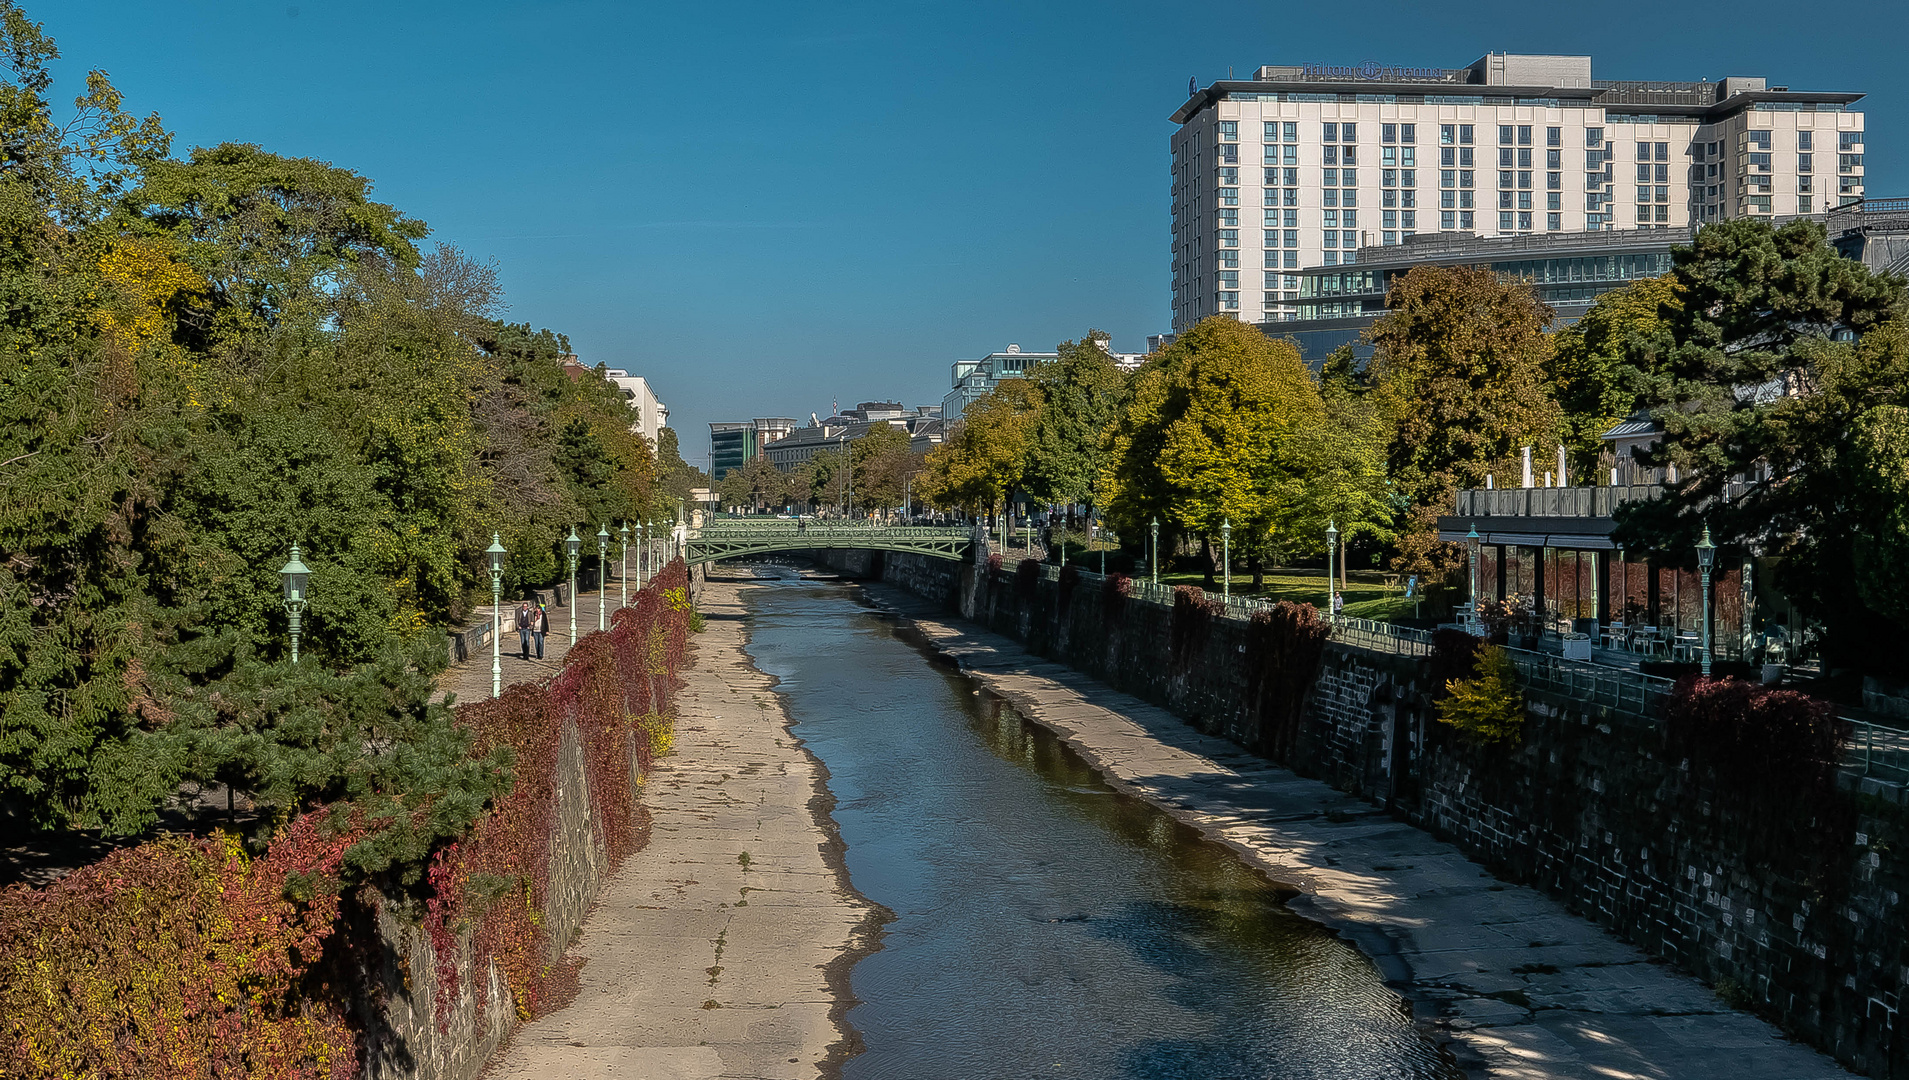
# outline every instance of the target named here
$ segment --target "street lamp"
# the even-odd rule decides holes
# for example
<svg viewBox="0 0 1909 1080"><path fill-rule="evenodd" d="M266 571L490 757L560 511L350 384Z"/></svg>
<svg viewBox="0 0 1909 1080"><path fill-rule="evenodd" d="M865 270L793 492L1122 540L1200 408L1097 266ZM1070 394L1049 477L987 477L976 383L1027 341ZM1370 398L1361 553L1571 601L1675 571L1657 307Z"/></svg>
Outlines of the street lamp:
<svg viewBox="0 0 1909 1080"><path fill-rule="evenodd" d="M1330 520L1325 534L1327 542L1328 599L1328 618L1335 618L1337 613L1336 580L1334 572L1334 560L1339 532L1336 527L1336 520Z"/></svg>
<svg viewBox="0 0 1909 1080"><path fill-rule="evenodd" d="M577 603L576 584L578 557L581 541L573 526L564 542L568 558L569 580L569 622L570 628L569 643L572 648L576 641L576 607Z"/></svg>
<svg viewBox="0 0 1909 1080"><path fill-rule="evenodd" d="M647 518L643 521L638 523L638 536L639 546L637 570L637 581L640 592L643 586L645 570L648 558L648 536L653 534L653 526Z"/></svg>
<svg viewBox="0 0 1909 1080"><path fill-rule="evenodd" d="M507 551L501 543L500 533L493 532L493 544L486 550L493 587L493 655L492 674L494 699L501 696L501 578Z"/></svg>
<svg viewBox="0 0 1909 1080"><path fill-rule="evenodd" d="M1104 536L1099 535L1101 531L1101 512L1096 508L1092 524L1094 539L1098 542L1100 551L1100 574L1104 578L1106 574L1106 549Z"/></svg>
<svg viewBox="0 0 1909 1080"><path fill-rule="evenodd" d="M296 665L299 654L299 641L301 630L301 613L306 601L306 592L310 571L301 561L299 547L295 542L291 548L289 561L279 570L284 590L284 606L288 613L292 663Z"/></svg>
<svg viewBox="0 0 1909 1080"><path fill-rule="evenodd" d="M1470 608L1465 621L1468 626L1473 624L1477 616L1479 599L1479 576L1482 539L1476 529L1474 522L1466 538L1469 556L1470 578Z"/></svg>
<svg viewBox="0 0 1909 1080"><path fill-rule="evenodd" d="M603 579L607 578L607 547L610 535L606 524L601 524L597 536L599 551L599 590L598 611L599 633L606 629L605 599L607 591L607 582Z"/></svg>
<svg viewBox="0 0 1909 1080"><path fill-rule="evenodd" d="M1223 538L1223 601L1230 600L1230 518L1225 518L1221 530Z"/></svg>
<svg viewBox="0 0 1909 1080"><path fill-rule="evenodd" d="M620 601L619 608L627 607L628 595L628 580L629 566L628 553L630 530L627 520L620 525L619 532L621 544Z"/></svg>
<svg viewBox="0 0 1909 1080"><path fill-rule="evenodd" d="M1152 583L1157 586L1158 582L1158 543L1159 523L1157 515L1152 518L1151 525L1151 545L1150 568Z"/></svg>
<svg viewBox="0 0 1909 1080"><path fill-rule="evenodd" d="M1711 675L1712 666L1711 576L1717 546L1712 542L1709 529L1706 523L1701 539L1696 548L1702 579L1703 627L1701 674L1707 678Z"/></svg>

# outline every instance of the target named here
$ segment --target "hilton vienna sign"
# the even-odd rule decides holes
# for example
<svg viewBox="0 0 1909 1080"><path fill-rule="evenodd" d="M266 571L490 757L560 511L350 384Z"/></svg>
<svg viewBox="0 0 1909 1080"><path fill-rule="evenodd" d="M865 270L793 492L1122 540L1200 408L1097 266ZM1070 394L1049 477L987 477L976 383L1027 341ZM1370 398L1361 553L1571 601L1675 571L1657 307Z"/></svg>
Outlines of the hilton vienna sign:
<svg viewBox="0 0 1909 1080"><path fill-rule="evenodd" d="M1380 64L1376 61L1366 60L1357 65L1337 65L1307 64L1300 67L1301 78L1315 80L1410 81L1441 82L1457 81L1466 75L1466 71L1429 67L1411 67Z"/></svg>

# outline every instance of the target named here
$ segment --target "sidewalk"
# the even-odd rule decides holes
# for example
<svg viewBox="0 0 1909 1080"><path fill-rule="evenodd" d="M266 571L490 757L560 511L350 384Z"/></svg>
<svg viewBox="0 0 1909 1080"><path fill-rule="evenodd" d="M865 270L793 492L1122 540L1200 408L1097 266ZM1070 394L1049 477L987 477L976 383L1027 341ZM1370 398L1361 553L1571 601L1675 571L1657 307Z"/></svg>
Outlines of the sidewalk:
<svg viewBox="0 0 1909 1080"><path fill-rule="evenodd" d="M521 659L518 633L514 630L516 603L507 600L504 606L503 633L499 641L503 687L556 675L570 646L570 607L549 607L550 631L546 634L543 660L536 659L533 644L530 660ZM457 702L470 703L492 696L491 647L488 643L465 660L451 666L438 678L439 695L455 694ZM575 598L578 639L596 631L599 605L604 601L603 593L582 593ZM607 597L606 625L617 608L621 596L613 582ZM483 605L472 612L473 622L490 618L492 606ZM632 580L630 594L633 601L637 591Z"/></svg>

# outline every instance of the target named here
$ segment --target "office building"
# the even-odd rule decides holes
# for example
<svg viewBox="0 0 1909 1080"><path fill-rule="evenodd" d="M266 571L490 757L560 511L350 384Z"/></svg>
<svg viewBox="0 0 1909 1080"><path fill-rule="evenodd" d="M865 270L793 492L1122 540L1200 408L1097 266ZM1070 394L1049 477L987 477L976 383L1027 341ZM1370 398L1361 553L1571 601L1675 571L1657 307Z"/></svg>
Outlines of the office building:
<svg viewBox="0 0 1909 1080"><path fill-rule="evenodd" d="M944 398L941 410L942 419L949 424L960 418L967 407L993 389L1004 379L1022 377L1032 365L1059 358L1057 352L1024 352L1018 344L1009 344L1004 351L989 354L977 360L957 360L951 366L952 389ZM1128 371L1136 370L1149 354L1115 352L1108 338L1101 337L1094 339L1121 369ZM1149 337L1150 351L1153 343L1157 337Z"/></svg>
<svg viewBox="0 0 1909 1080"><path fill-rule="evenodd" d="M667 425L668 409L657 397L644 377L631 375L624 369L607 369L604 376L617 387L634 414L632 429L643 435L654 444L662 428Z"/></svg>
<svg viewBox="0 0 1909 1080"><path fill-rule="evenodd" d="M710 442L709 463L712 482L719 482L731 471L762 455L769 444L784 437L795 429L796 421L791 418L759 418L741 422L711 422L710 427Z"/></svg>
<svg viewBox="0 0 1909 1080"><path fill-rule="evenodd" d="M910 436L910 450L924 452L941 441L941 406L923 405L910 410L896 402L863 402L854 408L841 411L825 419L812 414L809 426L796 428L765 447L764 453L777 469L786 472L805 465L818 453L824 451L845 452L850 444L863 437L876 425L887 424Z"/></svg>
<svg viewBox="0 0 1909 1080"><path fill-rule="evenodd" d="M1675 230L1729 218L1815 215L1863 195L1864 116L1853 108L1861 93L1793 91L1752 76L1693 82L1594 81L1590 57L1489 54L1464 68L1266 66L1251 80L1214 82L1172 113L1172 262L1175 332L1215 313L1258 322L1298 317L1302 270L1357 262L1362 249L1390 247L1432 233L1459 233L1484 238L1627 229Z"/></svg>

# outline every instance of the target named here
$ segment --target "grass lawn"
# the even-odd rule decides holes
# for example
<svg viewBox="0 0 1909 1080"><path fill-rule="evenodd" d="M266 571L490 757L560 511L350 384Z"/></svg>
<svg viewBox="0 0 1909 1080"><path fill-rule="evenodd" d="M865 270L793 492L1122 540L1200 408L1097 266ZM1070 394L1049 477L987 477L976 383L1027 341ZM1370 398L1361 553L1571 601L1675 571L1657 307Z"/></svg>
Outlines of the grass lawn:
<svg viewBox="0 0 1909 1080"><path fill-rule="evenodd" d="M1350 617L1387 621L1414 617L1414 601L1405 596L1403 586L1389 588L1376 582L1352 580L1340 591L1345 600L1344 614ZM1265 576L1265 587L1255 592L1249 574L1239 574L1233 580L1234 595L1251 596L1272 601L1286 600L1312 604L1323 611L1327 602L1327 584L1324 575L1295 575L1270 572ZM1163 585L1203 585L1203 576L1196 571L1162 574Z"/></svg>

